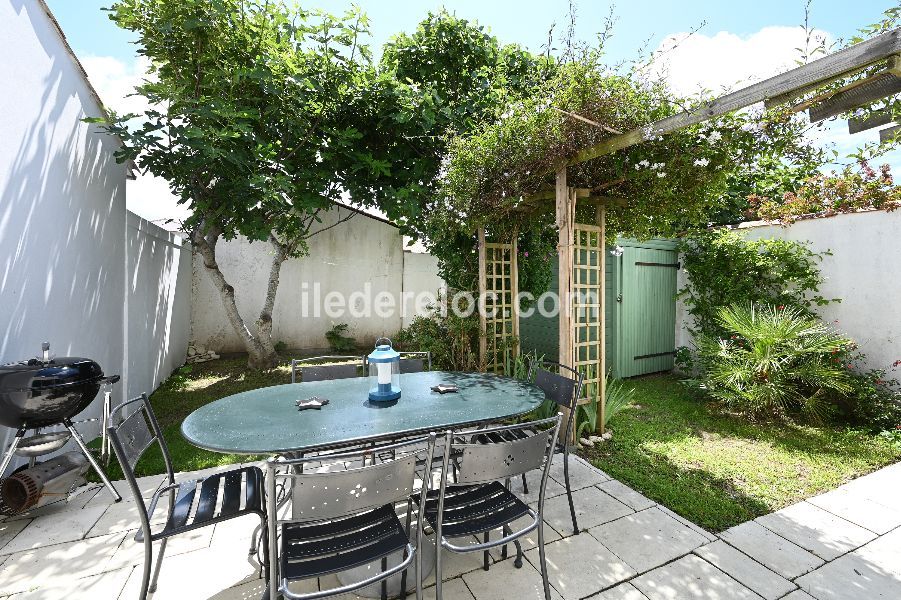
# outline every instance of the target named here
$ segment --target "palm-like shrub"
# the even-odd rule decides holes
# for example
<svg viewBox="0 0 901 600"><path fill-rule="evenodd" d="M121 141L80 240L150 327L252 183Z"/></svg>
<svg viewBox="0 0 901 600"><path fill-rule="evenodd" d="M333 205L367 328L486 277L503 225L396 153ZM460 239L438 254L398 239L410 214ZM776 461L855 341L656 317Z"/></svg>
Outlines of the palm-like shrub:
<svg viewBox="0 0 901 600"><path fill-rule="evenodd" d="M800 308L786 308L752 304L747 306L732 305L718 310L716 316L718 323L728 335L724 339L703 334L696 339L701 374L693 383L731 409L754 416L769 416L799 410L816 420L822 418L828 407L831 393L846 394L852 389L849 372L835 358L851 345L851 340L840 335Z"/></svg>

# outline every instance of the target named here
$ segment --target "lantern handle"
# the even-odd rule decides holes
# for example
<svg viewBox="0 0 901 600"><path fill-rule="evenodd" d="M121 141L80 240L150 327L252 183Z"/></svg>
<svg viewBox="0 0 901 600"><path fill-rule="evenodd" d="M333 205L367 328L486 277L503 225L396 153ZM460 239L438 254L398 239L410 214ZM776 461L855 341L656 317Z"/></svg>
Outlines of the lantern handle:
<svg viewBox="0 0 901 600"><path fill-rule="evenodd" d="M377 347L379 346L381 341L387 341L388 346L393 348L393 346L392 342L389 338L385 337L381 337L376 339L375 346Z"/></svg>

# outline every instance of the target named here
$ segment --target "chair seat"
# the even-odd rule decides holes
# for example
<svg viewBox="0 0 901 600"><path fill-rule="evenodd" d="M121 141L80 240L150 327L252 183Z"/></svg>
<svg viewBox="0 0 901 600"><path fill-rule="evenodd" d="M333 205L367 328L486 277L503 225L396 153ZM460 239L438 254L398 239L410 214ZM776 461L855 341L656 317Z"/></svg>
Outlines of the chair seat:
<svg viewBox="0 0 901 600"><path fill-rule="evenodd" d="M498 481L487 484L470 486L453 486L447 488L444 503L444 517L442 521L442 536L447 537L459 537L481 533L500 528L530 513L530 508ZM426 521L434 527L437 521L438 499L438 490L430 490L427 495L425 514Z"/></svg>
<svg viewBox="0 0 901 600"><path fill-rule="evenodd" d="M321 576L342 571L373 562L387 555L408 547L409 541L392 505L386 505L374 510L343 519L310 524L288 523L281 526L280 574L282 578L290 581Z"/></svg>
<svg viewBox="0 0 901 600"><path fill-rule="evenodd" d="M179 483L172 513L162 530L151 535L151 540L157 540L214 523L249 514L263 515L264 475L259 467L249 466L226 471L203 478L190 480ZM162 495L170 493L164 488L157 491L152 498L148 512L151 521L159 499ZM143 542L143 532L139 531L134 540ZM221 491L221 502L217 512L217 506ZM198 484L201 489L197 494Z"/></svg>

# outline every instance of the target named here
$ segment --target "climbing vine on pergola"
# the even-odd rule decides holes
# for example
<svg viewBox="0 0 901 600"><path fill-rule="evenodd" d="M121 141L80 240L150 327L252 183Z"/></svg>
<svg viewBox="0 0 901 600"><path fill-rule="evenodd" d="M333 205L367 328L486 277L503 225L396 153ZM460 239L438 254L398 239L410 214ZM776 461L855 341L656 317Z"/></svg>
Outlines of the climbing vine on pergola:
<svg viewBox="0 0 901 600"><path fill-rule="evenodd" d="M498 370L504 365L499 352L517 352L519 303L509 295L517 289L517 241L522 231L538 220L556 228L560 302L559 363L581 369L588 383L580 403L598 399L599 427L604 423L604 242L614 234L643 238L669 235L700 224L718 207L731 177L752 174L759 161L776 157L783 161L805 151L799 135L803 124L791 115L830 98L816 95L819 87L879 66L901 51L899 30L893 30L772 78L712 100L689 102L674 98L663 85L607 71L592 51L559 69L557 76L528 98L513 104L499 119L471 135L453 139L442 178L441 193L431 208L431 247L448 253L449 247L473 244L478 248L478 287L485 308L498 309L481 315L480 354L483 368ZM594 292L595 304L573 296L573 292ZM765 101L768 110L740 110Z"/></svg>

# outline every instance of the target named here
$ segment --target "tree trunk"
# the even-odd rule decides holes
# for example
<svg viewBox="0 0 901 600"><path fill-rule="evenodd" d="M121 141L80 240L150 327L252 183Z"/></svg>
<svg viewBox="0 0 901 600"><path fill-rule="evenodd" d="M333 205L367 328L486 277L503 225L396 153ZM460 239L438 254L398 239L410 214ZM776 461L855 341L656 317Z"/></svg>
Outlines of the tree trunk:
<svg viewBox="0 0 901 600"><path fill-rule="evenodd" d="M221 298L228 320L242 341L248 353L248 366L253 369L267 369L277 365L277 356L271 339L272 321L271 315L278 283L281 264L285 259L286 253L273 236L270 241L277 249L271 269L266 299L257 324L258 334L251 332L237 308L234 289L226 280L216 260L216 248L221 232L216 229L212 229L203 234L201 225L191 236L192 243L202 257L204 266Z"/></svg>

